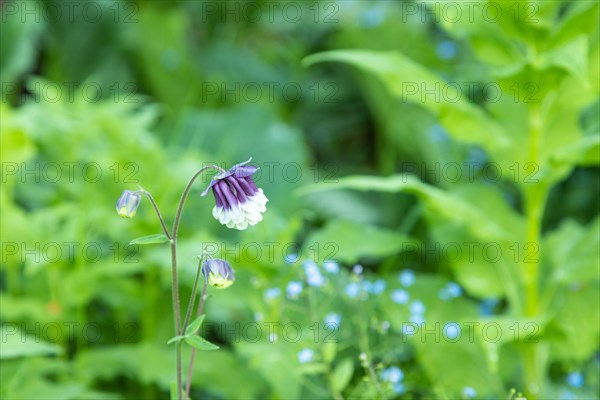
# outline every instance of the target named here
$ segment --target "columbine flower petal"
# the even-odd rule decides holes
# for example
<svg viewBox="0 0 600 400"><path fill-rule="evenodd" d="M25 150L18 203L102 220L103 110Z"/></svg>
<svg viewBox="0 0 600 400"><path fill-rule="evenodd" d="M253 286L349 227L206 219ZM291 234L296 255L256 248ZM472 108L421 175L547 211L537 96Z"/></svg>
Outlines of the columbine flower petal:
<svg viewBox="0 0 600 400"><path fill-rule="evenodd" d="M256 224L262 220L262 215L266 210L266 204L268 200L261 189L257 188L251 176L258 171L258 167L247 165L252 159L246 160L246 162L234 165L232 168L217 175L213 179L202 195L203 197L212 189L215 199L215 206L213 209L213 216L222 224L228 227L240 230L244 230L249 226Z"/></svg>

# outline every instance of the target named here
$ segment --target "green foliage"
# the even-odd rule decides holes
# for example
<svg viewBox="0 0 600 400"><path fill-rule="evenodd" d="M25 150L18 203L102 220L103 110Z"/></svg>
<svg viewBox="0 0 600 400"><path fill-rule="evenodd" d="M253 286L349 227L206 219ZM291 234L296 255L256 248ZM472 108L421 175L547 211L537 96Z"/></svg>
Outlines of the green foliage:
<svg viewBox="0 0 600 400"><path fill-rule="evenodd" d="M522 392L528 398L597 398L600 266L599 170L600 162L600 48L597 1L416 2L227 3L243 13L237 17L215 2L90 2L88 14L76 6L72 18L59 2L20 2L40 12L64 11L61 18L22 18L19 1L4 3L0 33L0 156L2 163L0 293L0 397L10 399L82 399L167 398L173 391L175 346L182 346L185 366L193 348L199 350L192 376L191 398L438 398L443 399L506 398ZM212 176L197 180L183 211L178 241L182 300L187 301L197 270L197 257L207 245L213 256L228 260L236 272L236 283L225 291L209 289L203 316L193 320L182 334L173 333L169 246L143 246L168 243L146 197L132 220L119 218L113 206L122 191L143 188L152 194L170 228L182 188L195 171L211 162L227 168L250 157L261 168L256 181L270 200L262 222L242 232L227 230L212 218L212 196L199 197ZM255 6L263 12L256 22L247 15ZM462 17L453 20L450 7L459 7ZM296 21L291 14L296 5L303 13ZM89 20L94 9L102 11L95 22Z"/></svg>

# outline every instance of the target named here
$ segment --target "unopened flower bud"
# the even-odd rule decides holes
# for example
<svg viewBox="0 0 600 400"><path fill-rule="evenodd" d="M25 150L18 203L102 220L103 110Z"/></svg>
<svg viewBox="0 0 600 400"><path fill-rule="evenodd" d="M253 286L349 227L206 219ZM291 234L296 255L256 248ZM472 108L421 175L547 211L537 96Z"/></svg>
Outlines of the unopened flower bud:
<svg viewBox="0 0 600 400"><path fill-rule="evenodd" d="M235 279L234 272L230 265L226 261L219 259L210 259L203 264L202 271L203 275L209 284L217 288L226 288L233 284Z"/></svg>
<svg viewBox="0 0 600 400"><path fill-rule="evenodd" d="M139 205L141 200L141 196L139 192L130 191L125 189L116 204L116 208L118 215L124 218L133 218Z"/></svg>

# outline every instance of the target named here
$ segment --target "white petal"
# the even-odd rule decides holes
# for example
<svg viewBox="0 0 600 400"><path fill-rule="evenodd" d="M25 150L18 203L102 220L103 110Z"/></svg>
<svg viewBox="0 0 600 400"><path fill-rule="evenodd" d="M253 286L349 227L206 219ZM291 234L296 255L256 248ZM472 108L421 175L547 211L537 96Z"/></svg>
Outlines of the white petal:
<svg viewBox="0 0 600 400"><path fill-rule="evenodd" d="M244 220L244 221L241 222L236 224L236 228L239 230L243 230L247 228L248 226L248 222Z"/></svg>
<svg viewBox="0 0 600 400"><path fill-rule="evenodd" d="M251 213L257 211L258 207L258 205L253 201L249 198L247 198L249 199L245 202L241 204L242 209L247 212Z"/></svg>
<svg viewBox="0 0 600 400"><path fill-rule="evenodd" d="M215 205L212 210L213 216L215 219L219 220L219 216L220 216L223 210L223 207L218 207Z"/></svg>
<svg viewBox="0 0 600 400"><path fill-rule="evenodd" d="M219 222L222 224L227 224L230 220L231 222L231 218L229 210L225 209L223 209L223 210L219 217Z"/></svg>
<svg viewBox="0 0 600 400"><path fill-rule="evenodd" d="M241 208L240 208L238 204L234 204L231 209L230 212L230 218L235 221L236 220L240 220L238 219L243 218L243 212Z"/></svg>

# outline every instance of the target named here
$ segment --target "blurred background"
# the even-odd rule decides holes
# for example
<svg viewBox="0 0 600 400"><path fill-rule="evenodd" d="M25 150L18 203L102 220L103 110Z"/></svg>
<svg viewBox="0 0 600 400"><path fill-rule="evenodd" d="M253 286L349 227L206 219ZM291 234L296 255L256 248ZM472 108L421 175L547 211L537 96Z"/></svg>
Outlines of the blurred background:
<svg viewBox="0 0 600 400"><path fill-rule="evenodd" d="M7 399L168 399L175 366L170 298L170 257L168 245L129 246L134 237L160 233L160 225L146 199L133 220L119 219L113 206L123 190L142 187L152 193L170 227L183 188L195 171L211 162L226 168L250 158L261 169L255 179L270 201L262 222L244 231L228 230L212 218L213 198L199 195L211 178L206 175L195 184L184 211L179 238L182 303L186 304L196 270L195 256L208 244L214 256L227 259L236 271L236 284L225 290L210 289L202 335L222 349L197 355L191 398L226 399L363 398L438 399L502 398L597 399L600 386L599 319L599 168L598 3L594 1L434 2L390 1L185 1L1 1L0 112L2 172L0 290L1 309L0 396Z"/></svg>

